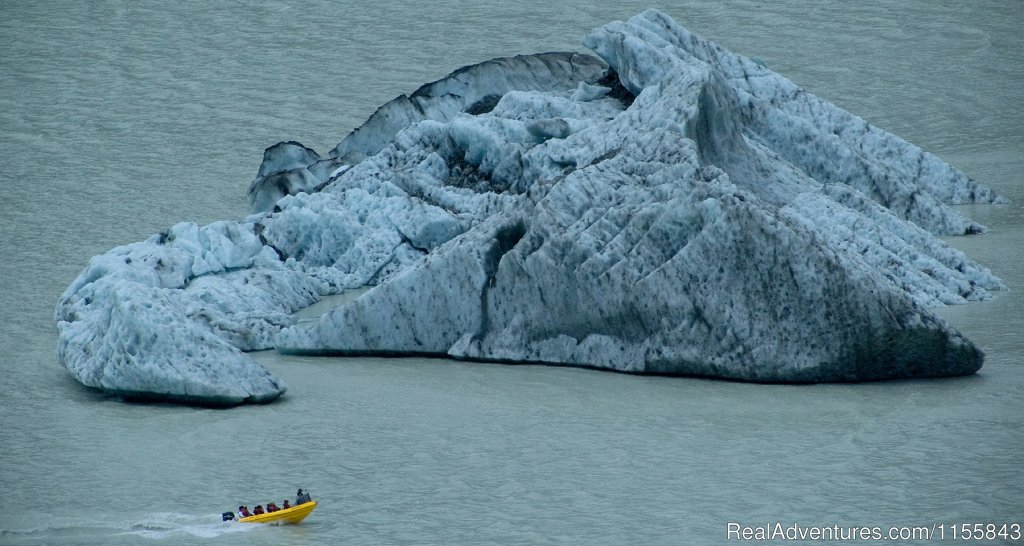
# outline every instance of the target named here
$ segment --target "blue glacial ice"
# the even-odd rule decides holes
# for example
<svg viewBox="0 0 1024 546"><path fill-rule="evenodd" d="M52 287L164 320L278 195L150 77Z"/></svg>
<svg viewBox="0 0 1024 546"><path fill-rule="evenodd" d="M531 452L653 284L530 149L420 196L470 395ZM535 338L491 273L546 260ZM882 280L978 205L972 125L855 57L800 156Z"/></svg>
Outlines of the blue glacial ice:
<svg viewBox="0 0 1024 546"><path fill-rule="evenodd" d="M931 307L987 299L1004 285L988 271L937 237L985 230L948 205L1002 202L1002 198L933 155L797 87L766 67L692 34L658 11L651 11L595 29L583 41L598 57L574 53L553 53L497 59L466 68L387 103L325 156L293 141L269 147L249 193L253 214L242 221L176 225L166 232L96 257L59 299L59 359L84 385L127 396L227 405L274 400L286 386L244 353L258 348L317 354L432 354L487 361L555 363L643 373L662 373L772 382L854 381L970 374L982 367L982 351L927 310ZM363 286L374 288L309 324L297 324L293 313L328 295Z"/></svg>

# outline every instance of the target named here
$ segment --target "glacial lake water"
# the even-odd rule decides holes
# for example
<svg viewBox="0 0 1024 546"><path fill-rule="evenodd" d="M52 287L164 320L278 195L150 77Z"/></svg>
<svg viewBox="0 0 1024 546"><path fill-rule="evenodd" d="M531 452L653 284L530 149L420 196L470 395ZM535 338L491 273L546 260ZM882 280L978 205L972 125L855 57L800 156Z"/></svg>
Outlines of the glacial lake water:
<svg viewBox="0 0 1024 546"><path fill-rule="evenodd" d="M269 351L254 356L291 387L283 399L270 405L221 410L123 403L79 386L56 361L55 301L92 256L186 221L203 223L247 214L246 191L267 145L295 139L324 153L384 102L466 64L518 53L577 49L590 28L638 13L649 4L629 1L377 3L373 8L346 2L99 2L10 1L0 6L0 382L0 544L725 544L727 523L875 526L1024 522L1024 36L1024 10L1019 2L681 1L658 6L688 28L763 62L811 91L935 153L1010 198L1011 205L963 207L992 231L948 241L998 273L1010 288L992 300L938 311L986 351L986 364L978 375L954 379L845 385L785 386L628 375L556 367L495 365L423 359L285 357ZM236 526L219 522L221 511L285 498L305 486L322 504L300 527Z"/></svg>

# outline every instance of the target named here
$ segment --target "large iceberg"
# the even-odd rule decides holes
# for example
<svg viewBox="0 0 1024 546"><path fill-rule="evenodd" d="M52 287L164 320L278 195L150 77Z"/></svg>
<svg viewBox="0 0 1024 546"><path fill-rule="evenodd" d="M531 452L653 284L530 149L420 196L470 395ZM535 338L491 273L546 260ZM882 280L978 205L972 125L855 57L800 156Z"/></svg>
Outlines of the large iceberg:
<svg viewBox="0 0 1024 546"><path fill-rule="evenodd" d="M960 215L950 204L1000 202L1002 198L929 153L801 89L766 67L688 32L661 12L651 11L593 30L583 41L596 55L553 53L498 59L463 69L384 105L324 157L295 141L269 147L249 193L254 213L243 221L176 225L166 232L96 257L59 299L59 359L82 384L119 394L209 404L268 402L283 393L286 386L244 353L274 347L284 352L326 354L432 354L479 360L565 364L634 372L701 376L772 382L854 381L970 374L982 367L983 354L927 308L989 298L1002 281L936 236L984 232L984 227ZM327 295L365 286L374 287L309 324L297 324L294 313Z"/></svg>

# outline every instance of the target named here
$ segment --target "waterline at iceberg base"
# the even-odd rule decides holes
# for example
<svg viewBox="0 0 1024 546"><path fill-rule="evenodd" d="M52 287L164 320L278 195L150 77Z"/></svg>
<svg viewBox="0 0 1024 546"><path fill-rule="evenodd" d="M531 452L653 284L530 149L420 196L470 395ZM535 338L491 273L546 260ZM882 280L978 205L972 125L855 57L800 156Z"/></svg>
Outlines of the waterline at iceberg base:
<svg viewBox="0 0 1024 546"><path fill-rule="evenodd" d="M958 213L950 204L1002 202L1002 198L927 152L797 87L762 65L692 34L657 10L592 30L583 43L597 55L553 53L497 59L462 69L384 105L324 157L294 141L269 147L249 193L254 213L242 221L176 225L168 231L95 257L58 301L59 359L82 384L120 395L222 406L273 400L285 392L285 385L244 352L272 348L291 353L449 355L456 358L575 365L641 373L675 374L768 382L858 381L971 374L982 366L982 352L927 308L984 299L1005 286L987 270L937 237L981 233L985 228ZM293 314L325 296L364 286L374 287L309 324L298 324Z"/></svg>

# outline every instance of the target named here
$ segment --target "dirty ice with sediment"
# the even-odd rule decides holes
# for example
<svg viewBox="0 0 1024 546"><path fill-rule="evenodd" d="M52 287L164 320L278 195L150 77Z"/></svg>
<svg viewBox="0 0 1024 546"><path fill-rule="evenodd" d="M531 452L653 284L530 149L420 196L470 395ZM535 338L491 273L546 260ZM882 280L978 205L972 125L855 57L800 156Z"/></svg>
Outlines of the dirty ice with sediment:
<svg viewBox="0 0 1024 546"><path fill-rule="evenodd" d="M294 141L269 147L249 191L251 216L199 226L188 222L94 258L58 301L59 359L79 382L115 394L207 405L270 401L285 393L286 385L245 353L270 348L292 353L425 354L489 361L545 363L770 382L854 381L970 374L982 367L983 355L974 344L934 315L928 308L985 299L1005 286L988 270L937 237L985 232L985 228L951 208L950 204L1002 202L1001 197L929 153L800 88L757 61L737 55L686 30L661 12L653 10L594 29L583 42L595 54L551 53L497 59L465 68L386 104L324 156ZM312 325L297 323L294 313L327 296L366 286L374 288L326 313Z"/></svg>

